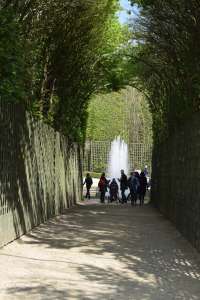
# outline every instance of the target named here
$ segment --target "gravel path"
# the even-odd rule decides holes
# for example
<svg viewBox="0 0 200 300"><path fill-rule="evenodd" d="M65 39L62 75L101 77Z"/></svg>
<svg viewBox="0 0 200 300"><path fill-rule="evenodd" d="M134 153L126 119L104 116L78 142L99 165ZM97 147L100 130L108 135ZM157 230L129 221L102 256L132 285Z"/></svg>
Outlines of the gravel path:
<svg viewBox="0 0 200 300"><path fill-rule="evenodd" d="M150 206L140 207L133 207L129 205L96 205L94 200L89 203L83 204L67 211L65 215L60 216L37 228L27 235L0 250L0 263L1 267L0 278L0 300L18 299L51 300L67 299L72 300L112 300L173 300L177 299L184 300L200 300L200 255L190 245L175 229L172 224L165 219Z"/></svg>

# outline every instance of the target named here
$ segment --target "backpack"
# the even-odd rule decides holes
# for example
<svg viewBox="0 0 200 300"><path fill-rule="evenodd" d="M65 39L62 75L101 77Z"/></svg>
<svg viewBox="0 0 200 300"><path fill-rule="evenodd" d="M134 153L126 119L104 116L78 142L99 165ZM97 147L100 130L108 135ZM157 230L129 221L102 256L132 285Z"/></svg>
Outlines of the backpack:
<svg viewBox="0 0 200 300"><path fill-rule="evenodd" d="M87 177L85 180L85 182L87 186L91 186L93 182L91 177Z"/></svg>

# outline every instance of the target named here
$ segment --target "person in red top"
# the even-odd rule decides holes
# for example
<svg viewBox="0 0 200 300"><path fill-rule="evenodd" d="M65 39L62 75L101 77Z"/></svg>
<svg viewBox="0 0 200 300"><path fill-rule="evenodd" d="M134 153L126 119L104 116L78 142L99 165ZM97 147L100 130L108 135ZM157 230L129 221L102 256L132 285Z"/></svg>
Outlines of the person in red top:
<svg viewBox="0 0 200 300"><path fill-rule="evenodd" d="M108 181L105 176L105 173L102 173L102 174L99 181L98 185L100 193L100 202L103 203L105 202L105 196L107 189Z"/></svg>

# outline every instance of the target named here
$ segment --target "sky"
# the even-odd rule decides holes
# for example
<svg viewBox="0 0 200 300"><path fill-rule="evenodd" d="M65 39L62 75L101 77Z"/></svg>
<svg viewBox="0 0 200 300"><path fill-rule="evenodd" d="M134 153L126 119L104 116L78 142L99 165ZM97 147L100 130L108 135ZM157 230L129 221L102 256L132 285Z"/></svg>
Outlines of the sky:
<svg viewBox="0 0 200 300"><path fill-rule="evenodd" d="M131 8L130 4L128 0L120 0L120 3L123 9L124 7L124 10L119 13L119 19L121 23L126 23L126 20L127 22L129 16L126 11L129 10L131 10Z"/></svg>
<svg viewBox="0 0 200 300"><path fill-rule="evenodd" d="M136 6L131 7L130 2L127 0L120 0L121 7L125 10L120 11L118 15L119 15L119 19L122 24L127 22L130 17L130 16L127 12L127 11L131 11L135 13L137 15L139 11L138 12L138 7ZM132 15L133 17L133 14Z"/></svg>

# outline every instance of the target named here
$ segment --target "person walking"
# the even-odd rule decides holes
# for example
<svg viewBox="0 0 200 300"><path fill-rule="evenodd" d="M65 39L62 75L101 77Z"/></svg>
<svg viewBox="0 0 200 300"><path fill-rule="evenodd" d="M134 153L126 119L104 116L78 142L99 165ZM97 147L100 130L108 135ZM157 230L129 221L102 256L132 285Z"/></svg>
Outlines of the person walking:
<svg viewBox="0 0 200 300"><path fill-rule="evenodd" d="M106 179L105 174L106 173L102 173L102 174L99 181L98 185L100 193L100 202L103 203L105 202L105 195L107 190L108 182L110 182Z"/></svg>
<svg viewBox="0 0 200 300"><path fill-rule="evenodd" d="M117 201L118 196L118 192L119 188L115 178L114 177L109 185L110 191L110 202Z"/></svg>
<svg viewBox="0 0 200 300"><path fill-rule="evenodd" d="M131 198L131 205L136 205L137 203L137 199L138 191L140 186L140 182L137 175L137 172L131 172L131 175L129 179L128 180L128 185L130 190Z"/></svg>
<svg viewBox="0 0 200 300"><path fill-rule="evenodd" d="M144 171L143 171L146 177L148 176L148 167L149 166L145 165Z"/></svg>
<svg viewBox="0 0 200 300"><path fill-rule="evenodd" d="M143 206L144 204L144 199L146 194L147 186L147 179L145 175L145 172L141 172L140 177L140 182L139 193L140 205Z"/></svg>
<svg viewBox="0 0 200 300"><path fill-rule="evenodd" d="M135 176L138 180L137 192L136 201L136 205L137 203L137 199L139 198L140 192L140 175L138 171L135 171Z"/></svg>
<svg viewBox="0 0 200 300"><path fill-rule="evenodd" d="M91 177L89 173L87 173L86 176L85 180L83 184L84 186L86 183L86 188L87 190L85 198L91 199L90 198L90 190L93 183L92 177Z"/></svg>
<svg viewBox="0 0 200 300"><path fill-rule="evenodd" d="M128 187L128 182L126 174L125 175L124 170L121 170L121 176L119 180L120 182L120 187L122 199L122 203L126 203L127 201L126 194L125 196L125 191Z"/></svg>

